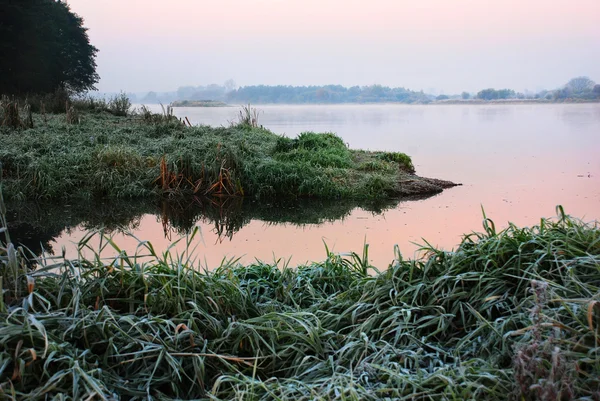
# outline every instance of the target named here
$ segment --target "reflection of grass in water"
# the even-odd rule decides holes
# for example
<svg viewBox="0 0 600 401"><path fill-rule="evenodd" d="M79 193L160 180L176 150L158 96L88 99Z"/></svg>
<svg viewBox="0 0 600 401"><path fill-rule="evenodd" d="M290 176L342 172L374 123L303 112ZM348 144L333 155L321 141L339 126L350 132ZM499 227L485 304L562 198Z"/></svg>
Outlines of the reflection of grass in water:
<svg viewBox="0 0 600 401"><path fill-rule="evenodd" d="M178 236L184 235L190 231L199 222L203 222L209 224L214 224L214 230L219 239L232 238L234 234L251 221L252 217L244 214L242 206L244 200L240 197L235 198L227 197L221 198L194 198L192 201L162 202L160 218L166 235L170 237L172 231Z"/></svg>
<svg viewBox="0 0 600 401"><path fill-rule="evenodd" d="M288 223L294 225L319 224L345 219L357 206L377 214L399 205L400 200L364 201L340 200L336 201L322 200L293 200L268 203L248 200L241 197L192 198L163 201L159 203L150 202L115 200L108 202L97 202L73 203L68 206L45 203L26 203L10 204L8 218L15 243L21 243L38 254L44 249L52 253L52 240L64 232L80 226L85 230L92 230L103 228L106 233L123 233L137 230L143 215L154 214L162 224L165 236L169 239L187 234L198 222L214 225L214 231L219 240L232 239L233 235L252 220L257 219L270 224Z"/></svg>
<svg viewBox="0 0 600 401"><path fill-rule="evenodd" d="M137 229L141 218L145 214L154 212L155 208L151 203L124 201L114 201L112 202L75 202L69 205L59 205L41 202L29 202L9 203L7 216L9 226L13 235L13 241L26 246L37 254L41 252L42 248L51 253L53 252L51 241L65 231L70 232L70 230L80 226L85 230L104 228L107 233L125 232Z"/></svg>
<svg viewBox="0 0 600 401"><path fill-rule="evenodd" d="M106 233L121 233L137 230L142 217L148 214L155 214L163 226L164 233L167 237L183 235L192 229L199 221L214 225L214 231L220 240L233 237L233 235L253 219L259 219L269 223L316 224L342 219L358 206L377 212L396 205L399 201L388 201L384 203L359 203L352 201L312 201L308 200L273 203L252 202L240 197L235 198L225 197L221 198L192 198L185 200L181 199L157 203L149 202L114 200L110 202L96 202L73 203L67 206L48 203L27 203L9 204L8 218L15 243L21 243L38 254L44 249L52 253L52 240L62 233L79 226L86 230L103 228Z"/></svg>
<svg viewBox="0 0 600 401"><path fill-rule="evenodd" d="M341 220L348 216L357 206L378 214L386 209L396 206L399 202L390 200L385 203L359 203L349 200L332 201L320 200L305 200L283 201L270 203L250 201L239 198L219 198L205 199L198 198L192 203L181 203L175 202L163 203L161 219L167 223L168 228L173 230L179 235L183 235L193 228L198 221L215 225L215 232L219 237L232 238L233 234L251 221L257 219L272 224L288 223L294 225L319 224Z"/></svg>
<svg viewBox="0 0 600 401"><path fill-rule="evenodd" d="M17 399L122 399L379 400L413 399L442 400L538 400L595 399L600 389L600 298L600 230L564 215L561 210L558 220L543 219L537 227L522 228L512 225L498 233L490 220L484 219L484 232L467 235L454 253L427 247L424 259L404 260L398 252L391 267L372 276L368 258L354 254L348 257L328 253L325 260L294 269L260 262L245 266L226 262L211 272L199 272L189 252L157 254L148 242L140 250L152 257L143 259L123 253L106 261L96 258L62 261L38 270L26 270L25 256L0 234L0 270L3 295L0 302L0 391ZM79 245L85 249L98 234L90 234ZM188 239L186 250L191 246L195 231Z"/></svg>

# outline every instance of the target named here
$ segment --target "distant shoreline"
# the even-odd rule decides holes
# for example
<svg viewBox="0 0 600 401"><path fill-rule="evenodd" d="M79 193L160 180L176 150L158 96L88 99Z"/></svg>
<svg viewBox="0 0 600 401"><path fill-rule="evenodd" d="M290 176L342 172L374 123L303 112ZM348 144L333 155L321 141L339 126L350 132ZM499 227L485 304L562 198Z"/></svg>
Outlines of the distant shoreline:
<svg viewBox="0 0 600 401"><path fill-rule="evenodd" d="M446 100L435 101L428 104L447 104L454 105L458 104L462 105L467 104L485 105L486 104L571 104L594 103L600 103L600 99L588 100L574 100L556 101L541 99L501 99L493 100L471 99L461 100L463 99L450 99Z"/></svg>
<svg viewBox="0 0 600 401"><path fill-rule="evenodd" d="M313 102L301 103L251 103L252 105L271 106L277 105L284 106L330 106L353 105L394 105L417 106L440 105L519 105L542 104L554 105L557 104L595 104L600 103L600 100L583 100L561 101L556 101L537 99L505 99L493 100L471 99L466 100L452 99L435 101L425 103L384 102L351 102L329 103L317 103ZM231 104L215 101L208 102L206 101L175 101L170 104L171 107L237 107L246 103L239 103Z"/></svg>
<svg viewBox="0 0 600 401"><path fill-rule="evenodd" d="M231 107L228 104L220 101L206 100L178 100L170 103L170 107Z"/></svg>

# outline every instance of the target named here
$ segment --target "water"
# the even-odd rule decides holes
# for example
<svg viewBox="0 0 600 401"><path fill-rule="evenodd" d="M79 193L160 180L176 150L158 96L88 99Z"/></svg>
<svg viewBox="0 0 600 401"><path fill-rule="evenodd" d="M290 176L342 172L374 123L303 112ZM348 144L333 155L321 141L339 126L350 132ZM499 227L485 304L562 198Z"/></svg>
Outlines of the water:
<svg viewBox="0 0 600 401"><path fill-rule="evenodd" d="M556 204L563 205L567 213L588 220L600 219L600 104L555 105L464 105L408 106L404 105L260 106L259 123L275 132L292 136L304 131L336 132L352 147L376 150L400 151L411 155L419 175L450 180L464 184L427 199L401 202L380 213L378 207L355 208L351 205L305 204L257 209L248 202L233 208L237 217L226 221L218 220L223 208L212 209L211 217L201 217L198 205L183 205L188 212L186 224L173 227L162 223L170 217L154 205L148 209L132 212L134 234L139 238L150 240L157 249L165 249L177 234L176 228L199 226L203 237L196 242L198 257L209 267L217 266L223 258L240 257L242 262L252 262L255 258L268 261L281 257L294 265L313 260L322 260L325 256L324 242L335 252L361 251L365 241L369 244L370 258L374 265L383 268L392 260L394 244L398 245L404 256L411 257L425 238L430 244L450 250L459 242L462 234L481 229L482 206L500 229L510 221L523 226L536 224L541 216L554 216ZM187 116L193 124L226 125L237 117L238 107L225 108L176 108L175 115ZM82 227L80 219L75 218L47 234L53 238L49 242L56 251L65 245L68 254L73 252L73 242L79 240L94 223L89 221ZM132 238L116 234L116 243L132 252L138 242ZM70 207L63 207L57 216L74 214Z"/></svg>

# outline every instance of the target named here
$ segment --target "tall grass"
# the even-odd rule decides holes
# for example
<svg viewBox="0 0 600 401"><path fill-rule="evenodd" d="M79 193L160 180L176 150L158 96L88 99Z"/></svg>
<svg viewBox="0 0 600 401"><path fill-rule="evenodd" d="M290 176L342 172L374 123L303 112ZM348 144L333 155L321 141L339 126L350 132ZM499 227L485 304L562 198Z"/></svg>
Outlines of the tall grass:
<svg viewBox="0 0 600 401"><path fill-rule="evenodd" d="M29 128L33 128L33 117L31 107L29 104L21 105L17 99L6 96L0 96L0 127L3 127L14 130L19 130Z"/></svg>
<svg viewBox="0 0 600 401"><path fill-rule="evenodd" d="M42 114L44 123L48 122L46 114L65 114L67 124L72 124L79 120L79 113L109 113L115 116L127 117L133 113L131 102L128 96L123 92L108 99L94 97L88 94L75 95L64 89L57 89L54 93L32 94L15 98L4 96L0 97L0 126L5 126L13 128L33 128L33 113ZM25 118L17 118L23 114Z"/></svg>
<svg viewBox="0 0 600 401"><path fill-rule="evenodd" d="M103 98L95 98L91 96L82 96L75 98L71 98L71 102L74 108L80 112L91 113L96 113L109 112L109 104L107 100Z"/></svg>
<svg viewBox="0 0 600 401"><path fill-rule="evenodd" d="M483 232L467 235L453 253L426 246L423 259L405 260L397 249L390 267L379 273L368 263L368 253L337 255L327 252L325 261L295 268L261 262L243 267L231 259L210 272L198 268L192 244L197 231L182 239L188 245L184 253L157 252L149 242L140 242L136 254L126 254L103 232L91 233L78 244L88 251L94 237L102 238L100 248L112 248L117 256L109 260L94 257L71 260L38 258L39 268L28 271L25 251L14 247L7 236L0 247L3 288L0 322L0 394L7 399L172 399L337 400L422 399L534 400L597 399L600 393L600 231L597 223L587 224L566 215L560 209L557 220L542 219L537 227L523 228L512 225L500 232L486 217Z"/></svg>
<svg viewBox="0 0 600 401"><path fill-rule="evenodd" d="M254 108L249 104L245 106L242 106L240 111L239 111L237 123L235 125L245 126L255 128L259 127L258 119L259 111L255 108Z"/></svg>
<svg viewBox="0 0 600 401"><path fill-rule="evenodd" d="M71 103L75 100L69 92L63 88L60 88L51 93L41 94L31 94L21 99L22 103L29 104L33 112L40 113L63 114L66 110L65 106L67 103Z"/></svg>

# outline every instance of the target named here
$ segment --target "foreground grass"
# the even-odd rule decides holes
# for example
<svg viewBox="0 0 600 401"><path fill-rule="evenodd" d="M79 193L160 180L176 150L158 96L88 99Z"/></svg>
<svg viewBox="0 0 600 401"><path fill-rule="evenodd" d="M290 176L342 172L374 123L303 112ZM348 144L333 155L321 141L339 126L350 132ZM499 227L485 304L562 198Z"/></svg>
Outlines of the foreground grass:
<svg viewBox="0 0 600 401"><path fill-rule="evenodd" d="M485 232L466 236L454 253L427 248L425 258L405 261L397 250L390 268L378 273L368 264L368 254L328 255L325 261L293 269L261 262L243 267L230 260L212 271L198 272L191 250L179 256L169 252L157 254L150 243L140 242L138 255L121 254L112 261L96 258L73 260L37 259L38 268L28 270L27 250L16 249L4 228L5 241L0 245L3 296L0 305L0 398L37 400L128 399L366 400L393 399L462 400L600 399L600 230L596 224L585 224L564 215L561 208L558 220L543 219L538 226L523 229L512 225L498 233L489 219L484 222ZM81 241L80 248L85 248L96 233ZM107 237L102 244L120 251Z"/></svg>
<svg viewBox="0 0 600 401"><path fill-rule="evenodd" d="M153 115L146 110L141 115L122 117L102 112L78 112L75 108L70 115L32 115L32 128L19 129L0 127L0 160L6 197L12 199L132 198L165 195L246 195L258 199L313 197L325 199L380 199L437 192L454 184L415 176L411 158L401 153L353 151L338 137L332 134L305 133L294 139L283 137L259 127L253 119L230 127L214 128L205 126L189 127L170 115Z"/></svg>

